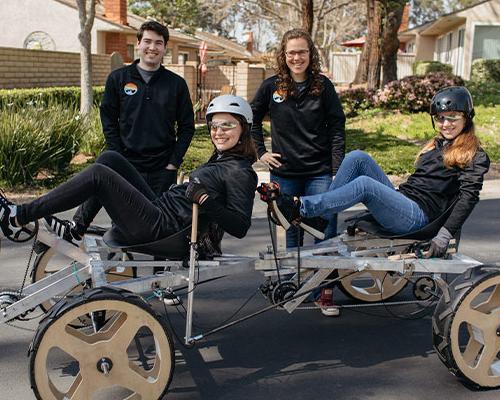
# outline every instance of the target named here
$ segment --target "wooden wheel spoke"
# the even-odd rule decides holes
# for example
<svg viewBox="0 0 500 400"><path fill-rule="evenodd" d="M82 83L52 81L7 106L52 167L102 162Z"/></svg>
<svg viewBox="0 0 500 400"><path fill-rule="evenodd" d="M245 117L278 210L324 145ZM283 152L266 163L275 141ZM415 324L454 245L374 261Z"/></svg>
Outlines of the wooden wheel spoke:
<svg viewBox="0 0 500 400"><path fill-rule="evenodd" d="M463 317L463 321L468 323L477 328L481 329L484 336L486 333L491 328L494 316L480 312L474 309L469 308Z"/></svg>
<svg viewBox="0 0 500 400"><path fill-rule="evenodd" d="M143 399L142 396L136 393L133 393L133 394L125 398L124 400L141 400Z"/></svg>
<svg viewBox="0 0 500 400"><path fill-rule="evenodd" d="M483 347L483 344L475 339L472 335L468 342L465 350L462 356L465 362L470 366L474 364L477 357L479 353Z"/></svg>
<svg viewBox="0 0 500 400"><path fill-rule="evenodd" d="M135 368L130 368L130 365L127 365L122 368L120 368L119 373L116 374L115 380L118 385L128 389L132 391L137 394L139 394L145 399L150 398L149 393L153 390L152 386L154 386L156 380L155 377L147 376L143 376L145 372L147 373L148 371L140 371Z"/></svg>
<svg viewBox="0 0 500 400"><path fill-rule="evenodd" d="M143 325L129 315L124 313L122 313L110 326L107 330L109 334L110 341L112 345L122 349L125 351L134 337L138 331Z"/></svg>
<svg viewBox="0 0 500 400"><path fill-rule="evenodd" d="M77 360L82 356L91 352L91 347L89 344L89 337L80 332L76 329L70 326L66 326L59 334L51 337L48 337L45 343L48 348L52 348L55 347L60 349L72 357Z"/></svg>
<svg viewBox="0 0 500 400"><path fill-rule="evenodd" d="M84 390L84 383L81 374L79 373L71 385L69 389L66 393L64 398L71 400L78 400L80 399L85 400L86 397L83 388Z"/></svg>
<svg viewBox="0 0 500 400"><path fill-rule="evenodd" d="M477 310L483 312L488 312L495 309L500 308L500 285L496 285L495 289L494 289L485 301L479 304L474 308Z"/></svg>
<svg viewBox="0 0 500 400"><path fill-rule="evenodd" d="M478 372L482 375L489 375L489 371L493 361L496 357L499 350L495 345L495 341L493 339L493 343L487 340L479 359L476 368Z"/></svg>
<svg viewBox="0 0 500 400"><path fill-rule="evenodd" d="M144 378L146 379L151 378L155 378L157 377L161 367L161 363L162 361L158 354L155 357L153 368L149 369L151 370L146 370L133 362L129 361L129 368L140 375Z"/></svg>

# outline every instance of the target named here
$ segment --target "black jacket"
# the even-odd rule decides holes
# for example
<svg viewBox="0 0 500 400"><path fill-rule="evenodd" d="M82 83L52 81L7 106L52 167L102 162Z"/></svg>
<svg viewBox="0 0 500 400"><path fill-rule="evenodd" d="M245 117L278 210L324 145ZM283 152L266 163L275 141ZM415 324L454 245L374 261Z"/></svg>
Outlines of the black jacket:
<svg viewBox="0 0 500 400"><path fill-rule="evenodd" d="M486 153L480 148L476 154L471 163L463 169L456 167L449 169L445 167L443 156L443 141L438 139L436 148L423 154L418 159L415 172L409 177L407 181L399 186L399 191L417 203L431 221L439 217L456 199L457 201L444 226L453 236L459 230L479 200L479 193L482 188L484 176L489 169L490 161Z"/></svg>
<svg viewBox="0 0 500 400"><path fill-rule="evenodd" d="M155 171L163 168L170 163L178 167L181 163L190 143L194 133L194 114L188 88L184 79L161 66L152 77L147 85L136 68L136 60L134 64L112 71L107 80L101 107L101 119L108 149L117 151L122 154L141 172Z"/></svg>
<svg viewBox="0 0 500 400"><path fill-rule="evenodd" d="M307 177L325 174L335 174L345 155L345 116L340 102L333 85L329 79L323 76L323 90L320 96L315 96L305 93L296 97L290 97L283 101L277 92L276 81L278 76L273 76L264 81L258 90L251 104L254 115L254 122L252 128L252 135L260 158L266 151L262 129L262 122L265 116L269 113L271 124L272 152L280 153L282 166L271 170L273 174L285 177Z"/></svg>
<svg viewBox="0 0 500 400"><path fill-rule="evenodd" d="M226 232L238 238L244 237L251 225L251 220L255 191L257 184L257 176L252 167L252 160L231 154L225 154L220 157L214 156L207 162L191 173L191 177L198 177L202 184L206 187L209 197L200 208L200 217L205 216L208 221L215 223ZM167 224L172 228L172 232L176 232L191 224L192 214L192 202L185 197L187 182L173 187L168 191L162 194L154 203L161 208L166 218Z"/></svg>

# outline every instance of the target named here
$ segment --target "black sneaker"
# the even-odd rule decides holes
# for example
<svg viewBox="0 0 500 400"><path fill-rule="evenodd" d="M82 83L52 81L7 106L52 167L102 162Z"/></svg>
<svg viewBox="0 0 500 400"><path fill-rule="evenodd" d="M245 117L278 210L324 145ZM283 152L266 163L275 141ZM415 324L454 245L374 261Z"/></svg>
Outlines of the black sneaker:
<svg viewBox="0 0 500 400"><path fill-rule="evenodd" d="M44 221L47 228L53 232L59 237L78 247L82 241L82 236L77 233L75 227L76 225L74 221L62 220L54 216L49 216L44 218Z"/></svg>
<svg viewBox="0 0 500 400"><path fill-rule="evenodd" d="M16 239L16 234L22 230L22 227L16 225L14 212L15 210L15 204L10 201L5 197L4 193L0 189L0 227L2 232L4 236L12 240Z"/></svg>

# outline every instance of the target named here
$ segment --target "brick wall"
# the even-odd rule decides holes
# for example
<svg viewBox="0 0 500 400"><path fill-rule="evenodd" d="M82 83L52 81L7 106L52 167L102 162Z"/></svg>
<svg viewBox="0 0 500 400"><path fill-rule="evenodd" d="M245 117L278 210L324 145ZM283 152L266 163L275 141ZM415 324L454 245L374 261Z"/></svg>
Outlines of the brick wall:
<svg viewBox="0 0 500 400"><path fill-rule="evenodd" d="M187 65L175 64L169 64L164 66L171 71L179 75L185 79L189 90L192 102L195 103L197 98L197 69L195 65L185 64Z"/></svg>
<svg viewBox="0 0 500 400"><path fill-rule="evenodd" d="M127 23L127 0L104 0L103 4L106 18L115 22L126 25Z"/></svg>
<svg viewBox="0 0 500 400"><path fill-rule="evenodd" d="M0 88L6 89L17 88L47 87L56 86L80 86L80 53L74 53L31 50L0 47ZM93 55L93 85L104 85L106 78L110 71L110 55Z"/></svg>
<svg viewBox="0 0 500 400"><path fill-rule="evenodd" d="M110 32L106 32L105 49L106 54L111 54L114 52L119 52L125 62L130 62L132 61L128 55L127 48L127 36L123 34L119 33Z"/></svg>

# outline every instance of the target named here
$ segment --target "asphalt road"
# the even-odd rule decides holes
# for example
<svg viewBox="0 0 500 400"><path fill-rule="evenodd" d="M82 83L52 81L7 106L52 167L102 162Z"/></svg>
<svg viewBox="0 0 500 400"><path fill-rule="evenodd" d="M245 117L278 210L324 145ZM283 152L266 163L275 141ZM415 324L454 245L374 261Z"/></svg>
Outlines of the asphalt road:
<svg viewBox="0 0 500 400"><path fill-rule="evenodd" d="M476 391L469 389L448 372L432 349L430 316L415 320L403 320L390 315L383 307L367 309L343 310L340 318L326 318L317 310L299 310L290 315L284 311L274 310L206 338L193 349L185 349L176 342L176 368L167 399L174 400L313 399L375 399L379 400L436 398L443 399L499 399L500 390ZM195 333L216 325L230 315L247 299L255 293L264 276L258 272L250 271L198 286L196 294ZM34 399L29 383L29 370L27 350L37 324L37 320L8 326L0 326L0 399ZM480 201L464 228L460 251L486 263L500 261L500 212L500 199ZM2 271L0 285L19 287L29 255L29 247L13 244L4 240L1 244L0 267ZM248 235L244 240L228 239L224 241L224 252L254 256L269 243L266 219L256 218ZM254 311L268 304L261 294L256 294L241 314ZM174 328L183 334L183 320L173 309L170 313ZM347 300L336 290L336 298L341 304ZM405 292L399 297L406 300L409 295ZM402 315L406 309L400 308L396 312ZM102 215L100 223L107 219Z"/></svg>

